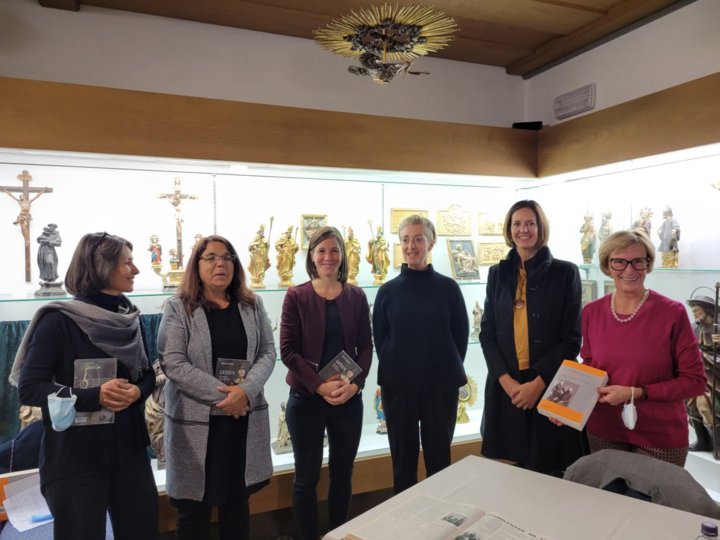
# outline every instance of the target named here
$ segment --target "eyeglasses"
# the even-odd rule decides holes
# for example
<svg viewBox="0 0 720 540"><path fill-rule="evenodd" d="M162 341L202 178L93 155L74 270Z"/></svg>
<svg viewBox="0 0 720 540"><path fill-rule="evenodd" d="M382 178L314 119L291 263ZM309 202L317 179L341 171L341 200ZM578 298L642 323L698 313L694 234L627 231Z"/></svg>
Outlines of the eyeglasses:
<svg viewBox="0 0 720 540"><path fill-rule="evenodd" d="M644 258L637 258L630 260L619 258L613 258L609 259L609 264L610 268L616 271L620 271L625 270L629 263L636 271L640 271L648 269L650 259L646 257Z"/></svg>
<svg viewBox="0 0 720 540"><path fill-rule="evenodd" d="M220 260L226 263L234 263L238 258L234 255L229 255L231 254L225 255L209 254L199 258L204 261L209 263L214 264Z"/></svg>

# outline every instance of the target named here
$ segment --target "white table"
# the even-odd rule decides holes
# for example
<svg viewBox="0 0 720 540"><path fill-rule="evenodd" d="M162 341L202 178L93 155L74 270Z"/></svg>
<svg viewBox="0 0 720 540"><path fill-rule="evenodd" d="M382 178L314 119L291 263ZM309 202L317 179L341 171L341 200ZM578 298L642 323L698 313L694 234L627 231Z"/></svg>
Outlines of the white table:
<svg viewBox="0 0 720 540"><path fill-rule="evenodd" d="M487 512L494 512L534 532L551 537L555 540L672 540L693 539L699 534L700 524L706 517L669 508L529 471L476 456L470 456L328 533L323 540L341 540L345 534L354 532L396 507L419 495L431 496L454 502L474 504Z"/></svg>

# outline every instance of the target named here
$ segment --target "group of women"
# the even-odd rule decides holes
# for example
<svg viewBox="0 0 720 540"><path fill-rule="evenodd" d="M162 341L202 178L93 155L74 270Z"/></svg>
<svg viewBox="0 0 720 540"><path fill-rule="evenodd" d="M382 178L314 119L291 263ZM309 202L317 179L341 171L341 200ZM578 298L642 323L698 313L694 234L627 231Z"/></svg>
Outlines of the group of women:
<svg viewBox="0 0 720 540"><path fill-rule="evenodd" d="M682 305L644 288L644 278L653 268L654 248L643 232L622 232L612 235L600 249L601 269L615 280L616 292L587 305L581 319L581 283L577 266L553 258L548 248L549 225L542 208L533 201L519 201L508 211L503 231L511 253L490 270L480 340L488 368L482 426L482 454L550 474L558 473L586 452L585 433L553 424L534 408L563 359L581 358L611 375L586 429L591 449L622 448L681 463L686 455L688 434L683 399L703 393L704 375L694 334ZM286 291L280 328L280 351L290 389L285 416L293 444L295 471L292 500L299 537L316 540L319 531L317 493L326 433L329 449L329 527L336 527L348 519L353 465L360 441L363 413L362 393L371 363L374 336L396 493L416 484L420 444L428 476L448 466L458 404L458 389L467 382L463 366L469 335L467 309L457 282L435 271L427 259L437 239L432 221L413 214L402 221L398 233L405 262L398 276L378 289L372 319L364 290L349 283L345 243L337 228L321 227L311 238L305 264L310 281ZM137 309L127 299L137 272L129 241L106 233L84 235L76 249L65 282L74 300L49 303L36 313L20 348L14 369L21 403L43 407L45 430L41 460L41 488L55 519L55 539L91 540L104 538L107 512L117 540L157 540L157 493L146 449L149 442L143 421L143 402L155 385ZM221 236L208 236L195 245L176 296L166 303L158 338L160 362L167 377L165 401L166 490L177 513L177 539L208 539L211 510L217 506L221 539L249 538L249 497L268 483L272 473L268 405L262 390L273 369L276 355L271 325L261 299L247 287L245 273L233 244ZM95 388L80 388L73 381L75 359L116 357L118 375ZM320 372L343 350L362 370L355 378L321 377ZM114 423L73 427L73 412L96 411L102 407L114 412ZM245 374L235 384L217 377L218 360L244 362ZM623 426L620 407L631 399L637 407L636 429Z"/></svg>

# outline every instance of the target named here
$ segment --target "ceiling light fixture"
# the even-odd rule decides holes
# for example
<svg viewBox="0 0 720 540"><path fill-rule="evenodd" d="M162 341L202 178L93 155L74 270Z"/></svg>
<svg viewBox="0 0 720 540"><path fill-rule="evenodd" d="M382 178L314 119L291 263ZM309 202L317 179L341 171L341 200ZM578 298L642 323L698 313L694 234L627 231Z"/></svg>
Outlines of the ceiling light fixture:
<svg viewBox="0 0 720 540"><path fill-rule="evenodd" d="M419 75L429 72L410 71L411 63L417 58L444 48L453 40L453 35L458 29L455 21L434 8L416 5L401 6L385 4L379 7L374 6L351 13L331 22L326 26L315 31L315 39L325 48L337 54L352 58L359 58L360 66L350 66L347 70L356 75L369 76L379 84L386 84L399 73Z"/></svg>

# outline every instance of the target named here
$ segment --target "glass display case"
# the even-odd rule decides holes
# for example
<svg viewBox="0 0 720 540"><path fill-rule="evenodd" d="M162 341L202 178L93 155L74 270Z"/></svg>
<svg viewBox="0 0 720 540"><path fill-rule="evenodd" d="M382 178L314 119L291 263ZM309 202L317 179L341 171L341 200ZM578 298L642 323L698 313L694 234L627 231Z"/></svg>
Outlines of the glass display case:
<svg viewBox="0 0 720 540"><path fill-rule="evenodd" d="M699 287L710 297L720 277L720 240L712 217L720 204L720 148L707 147L552 178L522 179L246 164L0 150L0 185L22 187L17 177L26 171L33 177L30 186L53 188L31 203L31 283L24 280L24 246L19 227L12 223L19 211L19 203L0 191L0 226L6 258L0 269L0 322L29 320L38 307L49 300L33 296L38 286L36 239L46 224L57 223L63 245L57 248L60 277L64 275L76 243L84 233L104 230L128 238L134 245L134 258L141 271L135 281L133 300L145 314L159 313L171 292L163 291L162 279L151 267L151 235L156 235L163 249L161 273L168 270L170 248L177 245L176 209L163 194L171 194L178 177L185 198L182 203L183 250L187 259L196 235L221 234L234 244L245 267L249 260L248 246L262 223L270 243L271 267L265 275L266 288L259 291L277 333L285 289L278 287L274 245L280 232L292 227L300 242L306 216L323 216L342 231L352 227L363 248L358 279L372 305L377 291L369 265L364 259L376 226L382 226L390 247L391 268L387 280L397 276L400 257L394 225L403 212L423 211L437 224L447 220L448 211L460 222L446 228L432 251L432 263L438 272L459 278L452 252L458 245L473 252L478 272L469 280L459 279L472 331L475 305L483 307L488 267L504 250L500 225L507 208L518 199L531 198L541 202L551 223L550 247L555 257L576 262L586 283L588 300L608 293L611 280L599 271L596 249L589 263L583 263L581 227L587 215L593 215L596 232L601 229L603 214L609 215L613 231L631 227L645 207L652 211L651 235L656 246L664 209L671 207L680 226L679 268L660 268L660 257L646 284L665 295L685 303ZM478 438L486 369L477 334L471 334L465 366L481 394L468 411L470 423L458 425L457 438ZM375 434L377 420L373 407L376 379L376 357L363 395L365 410L361 456L387 451L386 436ZM277 435L280 404L287 399L286 368L279 360L267 387L273 441ZM293 279L296 284L308 280L304 268L306 249L297 253ZM275 456L277 467L290 467L291 455Z"/></svg>

